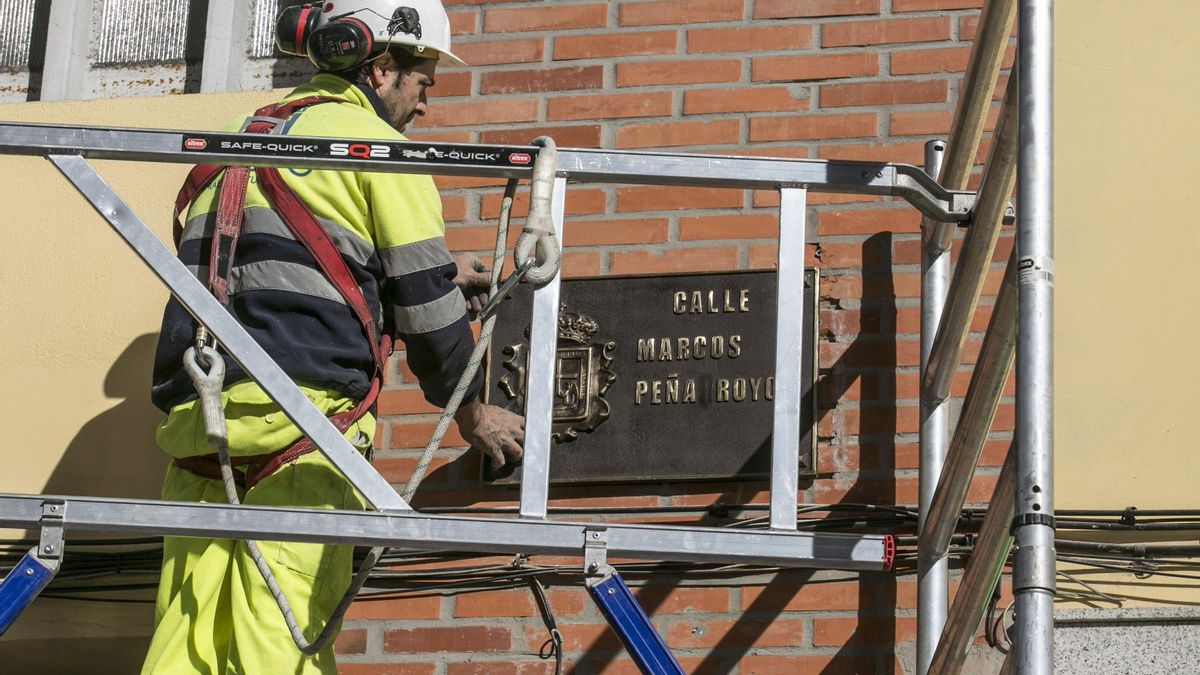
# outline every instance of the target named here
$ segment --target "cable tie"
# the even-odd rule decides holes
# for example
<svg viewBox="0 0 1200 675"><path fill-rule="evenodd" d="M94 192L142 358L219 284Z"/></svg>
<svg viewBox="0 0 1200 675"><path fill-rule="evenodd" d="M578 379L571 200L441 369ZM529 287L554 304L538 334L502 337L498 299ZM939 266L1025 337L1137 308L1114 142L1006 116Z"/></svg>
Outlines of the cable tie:
<svg viewBox="0 0 1200 675"><path fill-rule="evenodd" d="M1136 526L1136 514L1137 508L1133 506L1130 506L1125 508L1122 514L1120 522L1124 525L1131 526Z"/></svg>

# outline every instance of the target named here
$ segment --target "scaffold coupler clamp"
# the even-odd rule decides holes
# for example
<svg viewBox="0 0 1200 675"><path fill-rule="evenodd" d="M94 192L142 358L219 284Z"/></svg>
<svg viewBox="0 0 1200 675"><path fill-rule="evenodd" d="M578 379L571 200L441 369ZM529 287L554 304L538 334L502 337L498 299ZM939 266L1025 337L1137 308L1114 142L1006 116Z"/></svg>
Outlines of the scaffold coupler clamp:
<svg viewBox="0 0 1200 675"><path fill-rule="evenodd" d="M48 499L43 502L38 545L23 556L5 578L0 581L0 635L4 634L20 614L52 580L60 568L64 543L63 530L66 502L60 499Z"/></svg>
<svg viewBox="0 0 1200 675"><path fill-rule="evenodd" d="M641 671L647 675L684 675L684 672L616 570L607 561L607 529L601 526L587 526L584 531L584 572L587 589L603 615Z"/></svg>
<svg viewBox="0 0 1200 675"><path fill-rule="evenodd" d="M607 529L602 527L589 527L585 529L584 552L584 567L585 583L589 589L610 579L617 571L607 563Z"/></svg>

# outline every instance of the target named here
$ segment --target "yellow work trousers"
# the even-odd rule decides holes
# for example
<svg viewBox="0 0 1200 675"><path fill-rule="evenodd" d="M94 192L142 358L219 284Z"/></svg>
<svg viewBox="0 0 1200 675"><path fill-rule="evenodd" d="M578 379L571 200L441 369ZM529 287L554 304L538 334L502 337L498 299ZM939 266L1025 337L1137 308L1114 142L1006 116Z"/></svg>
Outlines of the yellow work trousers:
<svg viewBox="0 0 1200 675"><path fill-rule="evenodd" d="M156 603L155 630L142 673L206 673L250 675L284 673L336 673L332 640L318 655L304 657L292 641L285 620L244 543L221 539L165 537L162 573ZM352 572L352 547L260 540L259 546L308 641L314 641L347 589ZM314 451L279 469L239 496L246 505L360 510L365 507L361 497L319 451ZM285 447L299 434L283 414L263 412L273 405L256 391L239 391L236 384L224 395L232 455L246 454L246 449L265 450L263 444ZM171 465L162 492L163 500L227 503L223 483ZM159 429L159 444L170 453L202 446L202 429L197 409L180 406ZM366 448L375 426L369 415L348 430L346 436ZM327 415L352 407L347 401L305 391Z"/></svg>

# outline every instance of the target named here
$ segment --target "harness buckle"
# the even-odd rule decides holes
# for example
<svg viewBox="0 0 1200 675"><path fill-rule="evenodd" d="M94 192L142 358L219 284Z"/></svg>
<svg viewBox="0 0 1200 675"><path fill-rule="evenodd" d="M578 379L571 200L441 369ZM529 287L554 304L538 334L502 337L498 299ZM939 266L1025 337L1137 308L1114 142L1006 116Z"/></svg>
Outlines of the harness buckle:
<svg viewBox="0 0 1200 675"><path fill-rule="evenodd" d="M284 132L282 123L286 120L268 116L252 116L245 119L239 133L246 133L250 126L259 123L268 125L268 128L263 130L259 133L274 135L280 135Z"/></svg>

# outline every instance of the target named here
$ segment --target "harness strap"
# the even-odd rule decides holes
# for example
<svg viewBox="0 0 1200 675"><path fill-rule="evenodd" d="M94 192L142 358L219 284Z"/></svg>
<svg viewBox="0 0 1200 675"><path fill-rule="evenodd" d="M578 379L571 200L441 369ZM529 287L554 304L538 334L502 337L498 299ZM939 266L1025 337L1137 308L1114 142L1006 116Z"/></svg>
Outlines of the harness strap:
<svg viewBox="0 0 1200 675"><path fill-rule="evenodd" d="M223 306L229 303L228 295L234 254L244 221L244 205L250 171L247 167L229 167L221 179L215 225L210 248L209 279L209 289Z"/></svg>
<svg viewBox="0 0 1200 675"><path fill-rule="evenodd" d="M175 200L173 236L176 247L180 242L183 230L183 226L179 219L185 213L187 207L203 189L227 167L220 165L201 164L192 167ZM254 118L273 118L281 120L285 119L297 110L322 102L348 102L343 99L333 97L311 96L284 103L268 105L256 110ZM245 130L252 133L261 133L273 126L264 119L259 119Z"/></svg>
<svg viewBox="0 0 1200 675"><path fill-rule="evenodd" d="M341 254L311 211L287 184L275 168L254 168L258 183L269 202L291 232L312 256L326 278L337 290L361 325L371 351L374 367L369 392L352 410L329 418L342 433L371 409L380 394L387 355L391 353L391 337L382 333L364 296ZM179 218L191 201L217 177L221 176L209 266L209 289L223 305L228 304L228 293L236 246L243 225L245 199L251 168L197 165L189 173L176 198L174 236L177 247L183 231ZM302 437L299 441L275 453L235 460L233 464L245 466L243 485L249 488L285 464L315 449L308 437ZM259 108L243 130L249 133L267 133L297 110L323 102L344 102L343 99L315 96ZM215 455L175 460L178 466L206 477L220 479L220 467Z"/></svg>
<svg viewBox="0 0 1200 675"><path fill-rule="evenodd" d="M236 484L246 490L251 488L283 466L314 450L315 447L307 437L303 437L296 442L276 452L263 455L236 457L231 458L231 464L235 467L234 476ZM211 454L174 459L174 465L206 478L217 480L222 479L218 454ZM342 434L359 419L362 415L357 408L329 417L330 421Z"/></svg>

